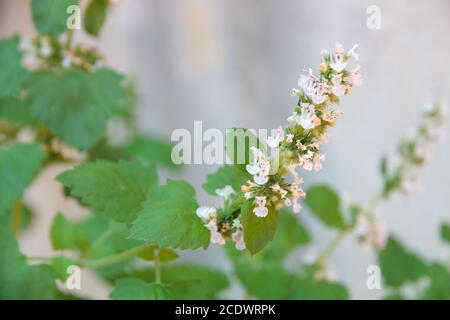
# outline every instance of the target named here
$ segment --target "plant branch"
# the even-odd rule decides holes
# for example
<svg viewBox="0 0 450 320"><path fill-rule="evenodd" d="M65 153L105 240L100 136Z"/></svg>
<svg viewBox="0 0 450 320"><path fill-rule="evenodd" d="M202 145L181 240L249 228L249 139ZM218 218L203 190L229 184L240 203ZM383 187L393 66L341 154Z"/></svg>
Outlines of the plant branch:
<svg viewBox="0 0 450 320"><path fill-rule="evenodd" d="M96 269L123 262L130 259L135 257L144 251L149 247L146 243L145 245L141 245L127 250L120 253L102 258L91 260L86 260L81 262L81 266L87 268Z"/></svg>

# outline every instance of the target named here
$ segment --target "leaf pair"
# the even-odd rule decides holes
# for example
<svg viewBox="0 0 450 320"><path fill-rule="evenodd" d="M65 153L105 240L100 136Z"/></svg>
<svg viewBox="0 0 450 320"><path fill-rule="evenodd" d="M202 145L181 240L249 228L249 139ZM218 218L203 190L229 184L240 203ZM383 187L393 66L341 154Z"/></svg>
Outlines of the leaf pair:
<svg viewBox="0 0 450 320"><path fill-rule="evenodd" d="M155 243L162 247L166 247L186 249L205 248L209 245L210 234L195 212L199 205L195 198L195 190L185 181L168 181L166 185L156 187L158 182L155 167L151 165L145 165L136 160L131 162L121 161L115 163L104 161L84 164L60 175L57 179L71 189L71 194L77 198L84 204L90 206L97 213L121 222L132 224L129 237L151 243Z"/></svg>

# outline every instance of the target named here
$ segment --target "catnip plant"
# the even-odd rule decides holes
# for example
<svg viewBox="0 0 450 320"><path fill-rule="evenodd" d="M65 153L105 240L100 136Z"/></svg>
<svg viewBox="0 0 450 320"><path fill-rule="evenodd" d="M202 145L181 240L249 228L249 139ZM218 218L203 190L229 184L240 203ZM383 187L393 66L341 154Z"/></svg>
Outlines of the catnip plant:
<svg viewBox="0 0 450 320"><path fill-rule="evenodd" d="M271 299L350 299L349 290L333 276L329 259L344 238L350 234L376 251L388 298L420 298L441 299L450 298L450 274L446 262L428 262L410 251L395 237L389 235L375 213L377 205L398 190L410 194L417 184L419 171L430 159L433 144L443 137L444 108L437 103L424 113L416 135L401 142L395 166L389 166L386 157L381 161L382 189L367 206L351 203L346 205L331 187L321 184L303 188L302 171L320 171L325 157L322 146L329 141L329 130L343 113L338 107L342 98L362 83L356 45L346 52L339 42L331 52L322 50L317 72L310 69L300 76L297 87L291 91L298 102L285 124L264 142L245 129L232 129L226 141L226 152L232 161L207 177L203 187L209 194L223 198L223 207L215 208L199 204L193 187L185 180L170 180L159 184L158 170L162 167L175 172L183 167L172 164L172 146L160 138L143 135L135 123L136 96L133 82L107 65L105 57L98 50L77 41L77 33L83 32L94 38L99 37L113 3L107 0L89 0L83 14L83 30L67 28L67 8L80 5L78 0L31 0L31 13L37 33L32 39L16 36L0 40L0 260L0 299L90 299L89 293L78 293L86 270L93 270L110 288L110 299L213 299L230 297L226 290L234 280L238 282L248 298ZM54 178L61 184L61 194L90 211L84 218L71 220L62 212L55 212L49 233L53 254L46 257L27 255L21 252L18 239L39 215L25 195L34 179L56 163L67 168ZM300 199L319 221L338 233L321 254L311 258L303 252L298 266L288 267L286 261L297 251L305 250L314 241L299 212L302 206ZM207 249L212 243L223 247L232 266L231 272L205 265L182 262L180 251L202 248ZM420 287L414 296L408 296L404 286L413 283ZM443 240L450 241L450 226L443 223L441 232ZM241 130L246 138L238 144L235 133Z"/></svg>

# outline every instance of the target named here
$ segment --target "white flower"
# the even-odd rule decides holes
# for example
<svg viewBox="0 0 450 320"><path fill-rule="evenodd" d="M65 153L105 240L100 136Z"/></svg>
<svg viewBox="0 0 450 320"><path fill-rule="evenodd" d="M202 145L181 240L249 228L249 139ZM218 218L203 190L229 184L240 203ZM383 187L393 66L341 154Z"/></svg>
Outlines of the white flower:
<svg viewBox="0 0 450 320"><path fill-rule="evenodd" d="M235 192L233 188L231 186L227 185L222 189L218 189L215 191L217 195L223 197L223 198L228 199L230 195L235 194Z"/></svg>
<svg viewBox="0 0 450 320"><path fill-rule="evenodd" d="M251 150L253 154L253 159L254 157L253 163L246 166L246 170L253 175L255 183L259 185L263 185L268 181L269 177L268 177L270 170L270 162L262 152L256 147L252 147Z"/></svg>
<svg viewBox="0 0 450 320"><path fill-rule="evenodd" d="M294 135L292 134L288 134L286 137L286 141L285 139L286 143L287 143L289 144L293 142Z"/></svg>
<svg viewBox="0 0 450 320"><path fill-rule="evenodd" d="M319 171L322 169L322 164L321 162L325 159L325 155L321 155L317 153L316 153L313 158L314 170L318 172Z"/></svg>
<svg viewBox="0 0 450 320"><path fill-rule="evenodd" d="M277 148L279 146L280 142L280 140L278 136L274 137L273 136L269 136L267 140L267 145L268 143L269 147L273 148Z"/></svg>
<svg viewBox="0 0 450 320"><path fill-rule="evenodd" d="M347 64L344 60L344 56L342 54L338 54L337 52L337 54L331 57L330 56L331 63L330 61L330 66L335 72L339 73L343 71L346 68Z"/></svg>
<svg viewBox="0 0 450 320"><path fill-rule="evenodd" d="M259 173L261 169L261 167L257 164L248 164L246 167L247 172L251 174L251 175L255 175Z"/></svg>
<svg viewBox="0 0 450 320"><path fill-rule="evenodd" d="M254 182L258 184L258 185L262 185L266 184L269 178L267 177L269 176L255 175L254 178Z"/></svg>
<svg viewBox="0 0 450 320"><path fill-rule="evenodd" d="M216 209L212 207L202 206L198 208L197 207L196 213L199 218L204 222L208 222L209 221L216 216Z"/></svg>
<svg viewBox="0 0 450 320"><path fill-rule="evenodd" d="M268 213L268 210L266 206L266 197L262 196L257 196L256 199L257 207L255 207L253 211L257 217L266 217Z"/></svg>
<svg viewBox="0 0 450 320"><path fill-rule="evenodd" d="M295 112L294 113L286 119L288 120L286 121L291 122L296 122L296 118L298 114Z"/></svg>
<svg viewBox="0 0 450 320"><path fill-rule="evenodd" d="M344 95L346 91L346 86L340 82L342 82L342 75L340 74L338 74L331 79L333 85L332 90L332 91L334 95L339 97Z"/></svg>
<svg viewBox="0 0 450 320"><path fill-rule="evenodd" d="M316 118L314 107L310 105L304 104L301 109L301 114L296 117L296 122L305 129L308 130L313 129L315 126L316 121L317 117Z"/></svg>
<svg viewBox="0 0 450 320"><path fill-rule="evenodd" d="M253 193L251 192L245 192L244 195L245 199L248 200L252 198L253 197Z"/></svg>

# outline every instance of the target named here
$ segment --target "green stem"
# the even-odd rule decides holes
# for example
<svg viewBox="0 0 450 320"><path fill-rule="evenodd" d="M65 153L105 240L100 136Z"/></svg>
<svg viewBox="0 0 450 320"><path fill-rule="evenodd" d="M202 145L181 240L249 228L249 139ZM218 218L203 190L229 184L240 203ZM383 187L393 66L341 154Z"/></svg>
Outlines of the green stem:
<svg viewBox="0 0 450 320"><path fill-rule="evenodd" d="M160 261L159 248L156 248L154 253L155 253L154 263L155 271L155 282L159 284L161 283L161 265Z"/></svg>
<svg viewBox="0 0 450 320"><path fill-rule="evenodd" d="M335 251L339 245L350 231L352 231L354 227L347 227L349 228L342 229L335 237L328 246L325 247L324 251L320 254L318 258L314 264L317 266L323 265ZM372 215L373 212L383 199L383 193L378 193L369 203L366 207L360 210L359 214L365 214Z"/></svg>
<svg viewBox="0 0 450 320"><path fill-rule="evenodd" d="M148 248L147 244L134 247L123 252L113 255L102 258L91 260L86 260L80 263L82 267L95 269L104 267L122 262L130 259L135 257L144 251Z"/></svg>
<svg viewBox="0 0 450 320"><path fill-rule="evenodd" d="M315 263L316 266L320 266L327 262L328 259L333 253L349 232L350 232L351 228L347 228L340 231L332 241L331 241L318 258Z"/></svg>
<svg viewBox="0 0 450 320"><path fill-rule="evenodd" d="M99 246L107 240L116 233L116 229L112 228L111 228L107 230L94 241L91 246L91 250Z"/></svg>

